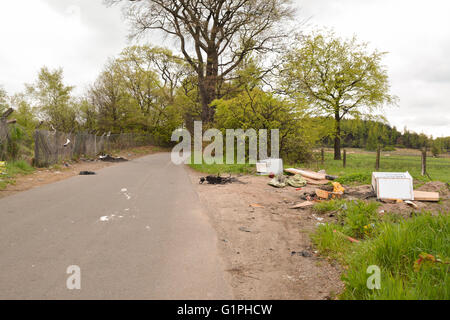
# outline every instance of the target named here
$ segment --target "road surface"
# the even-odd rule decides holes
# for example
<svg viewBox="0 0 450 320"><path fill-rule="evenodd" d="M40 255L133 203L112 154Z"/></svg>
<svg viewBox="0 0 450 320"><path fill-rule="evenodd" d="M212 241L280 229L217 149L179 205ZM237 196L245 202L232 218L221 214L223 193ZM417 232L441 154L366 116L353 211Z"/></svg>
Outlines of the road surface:
<svg viewBox="0 0 450 320"><path fill-rule="evenodd" d="M164 153L145 157L99 170L97 176L79 176L0 199L0 299L230 299L232 295L223 264L218 254L216 233L210 225L184 167L172 165L170 155ZM66 283L71 274L67 274L68 266L79 266L81 271L81 290L69 290Z"/></svg>

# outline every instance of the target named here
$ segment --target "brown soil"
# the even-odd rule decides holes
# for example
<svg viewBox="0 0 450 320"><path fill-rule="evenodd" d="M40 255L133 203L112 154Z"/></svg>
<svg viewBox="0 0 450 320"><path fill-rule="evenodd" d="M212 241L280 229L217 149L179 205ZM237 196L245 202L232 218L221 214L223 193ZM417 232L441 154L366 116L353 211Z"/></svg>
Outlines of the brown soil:
<svg viewBox="0 0 450 320"><path fill-rule="evenodd" d="M298 191L294 188L288 187L279 190L268 185L269 177L243 176L237 178L242 182L224 185L199 184L199 180L204 174L190 170L192 182L196 185L198 194L209 214L211 222L217 231L219 238L219 249L229 272L235 297L239 299L333 299L343 290L343 284L340 280L341 268L337 265L322 258L312 246L310 235L319 223L335 222L337 217L315 214L311 208L289 209L295 204L303 202L301 197L304 193L311 194L318 187L309 185ZM406 218L416 213L429 211L435 214L450 211L450 189L444 182L429 182L416 190L440 192L441 201L438 203L413 201L419 207L416 209L404 203L381 203L379 211L400 214ZM365 199L374 201L371 185L346 187L345 199ZM320 186L322 190L328 186Z"/></svg>
<svg viewBox="0 0 450 320"><path fill-rule="evenodd" d="M52 168L40 168L31 174L16 176L14 184L9 184L4 190L0 190L0 198L6 197L22 191L25 191L40 186L56 182L78 175L82 171L95 171L108 166L114 165L117 163L104 162L96 160L94 161L82 161L76 162L69 162L69 168L62 165L53 166ZM115 154L115 156L123 157L130 160L159 152L161 148L150 146L139 147L128 150L121 151Z"/></svg>
<svg viewBox="0 0 450 320"><path fill-rule="evenodd" d="M406 218L410 217L416 213L427 212L431 212L432 214L449 213L450 211L450 189L448 185L442 182L436 181L432 182L429 182L419 187L415 188L415 190L434 192L438 192L440 196L440 202L433 202L413 201L417 206L419 208L415 208L403 202L397 203L384 203L382 201L379 210L380 212L389 213L394 213L399 214ZM346 191L349 196L344 197L347 199L358 199L370 193L372 189L370 185L361 185L363 186L347 187ZM377 200L374 198L370 198L370 200Z"/></svg>
<svg viewBox="0 0 450 320"><path fill-rule="evenodd" d="M207 209L211 222L219 234L219 249L225 261L230 276L234 294L237 299L334 299L343 288L339 268L322 259L313 248L309 236L319 222L310 209L288 209L293 205L301 201L299 197L303 191L313 191L316 187L306 187L299 191L290 187L279 189L268 186L268 177L247 176L237 177L242 182L224 185L199 185L199 179L203 174L191 170L191 179L196 186L200 199Z"/></svg>

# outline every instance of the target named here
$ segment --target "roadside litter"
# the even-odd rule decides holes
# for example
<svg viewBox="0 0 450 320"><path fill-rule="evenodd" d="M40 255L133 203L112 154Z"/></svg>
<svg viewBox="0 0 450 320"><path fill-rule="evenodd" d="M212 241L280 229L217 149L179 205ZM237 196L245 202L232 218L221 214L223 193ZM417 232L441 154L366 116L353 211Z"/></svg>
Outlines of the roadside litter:
<svg viewBox="0 0 450 320"><path fill-rule="evenodd" d="M414 200L413 187L413 179L411 175L407 172L403 173L389 172L372 172L372 187L375 192L378 199L393 199L410 200Z"/></svg>
<svg viewBox="0 0 450 320"><path fill-rule="evenodd" d="M303 176L306 180L306 178L318 181L329 180L335 180L338 178L335 176L325 174L327 173L319 172L321 173L317 172L303 170L291 168L287 169L284 170L287 172L293 174L299 174Z"/></svg>
<svg viewBox="0 0 450 320"><path fill-rule="evenodd" d="M230 183L244 183L235 178L230 175L229 177L222 177L219 175L215 176L211 175L209 176L200 178L199 184L204 184L206 181L208 184L217 185L222 185Z"/></svg>
<svg viewBox="0 0 450 320"><path fill-rule="evenodd" d="M413 177L407 172L403 173L391 172L373 172L372 177L372 187L378 200L385 202L392 202L399 203L408 201L408 205L414 206L416 204L411 204L411 201L422 201L439 202L440 197L438 192L429 192L413 190Z"/></svg>
<svg viewBox="0 0 450 320"><path fill-rule="evenodd" d="M286 182L287 178L282 174L278 174L276 177L271 180L268 184L274 187L278 188L282 188L286 187Z"/></svg>
<svg viewBox="0 0 450 320"><path fill-rule="evenodd" d="M295 188L299 188L303 187L307 185L307 181L299 174L296 175L291 177L286 180L286 183L291 186Z"/></svg>
<svg viewBox="0 0 450 320"><path fill-rule="evenodd" d="M102 155L104 156L99 156L99 158L101 161L108 162L125 162L129 161L129 160L122 157L113 157L109 155Z"/></svg>
<svg viewBox="0 0 450 320"><path fill-rule="evenodd" d="M283 172L283 163L282 159L268 159L260 161L256 165L256 167L258 174L263 175L268 175L272 174L275 175L282 174Z"/></svg>
<svg viewBox="0 0 450 320"><path fill-rule="evenodd" d="M96 173L92 171L82 171L78 174L81 175L96 175Z"/></svg>

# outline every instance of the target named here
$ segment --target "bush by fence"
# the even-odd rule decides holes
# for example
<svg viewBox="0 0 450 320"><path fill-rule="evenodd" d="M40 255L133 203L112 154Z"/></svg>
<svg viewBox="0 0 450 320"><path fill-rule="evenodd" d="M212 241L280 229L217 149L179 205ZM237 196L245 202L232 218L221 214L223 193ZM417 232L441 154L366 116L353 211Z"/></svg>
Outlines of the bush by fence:
<svg viewBox="0 0 450 320"><path fill-rule="evenodd" d="M81 133L69 134L56 131L35 130L35 152L34 165L38 167L43 167L58 163L62 161L67 160L83 158L93 158L102 153L107 153L113 150L118 150L149 145L160 145L159 141L149 134L124 133L98 136L86 133Z"/></svg>

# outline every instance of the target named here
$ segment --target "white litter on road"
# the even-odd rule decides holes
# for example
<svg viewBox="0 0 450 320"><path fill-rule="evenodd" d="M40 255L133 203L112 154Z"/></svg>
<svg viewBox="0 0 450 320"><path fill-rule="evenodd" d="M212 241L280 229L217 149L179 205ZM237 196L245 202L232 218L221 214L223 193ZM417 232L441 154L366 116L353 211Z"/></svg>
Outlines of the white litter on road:
<svg viewBox="0 0 450 320"><path fill-rule="evenodd" d="M124 189L121 189L121 191L126 197L128 201L129 199L130 201L131 197L128 193L128 190L126 188L122 188Z"/></svg>

